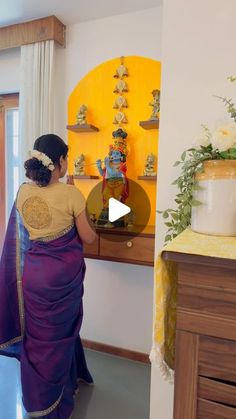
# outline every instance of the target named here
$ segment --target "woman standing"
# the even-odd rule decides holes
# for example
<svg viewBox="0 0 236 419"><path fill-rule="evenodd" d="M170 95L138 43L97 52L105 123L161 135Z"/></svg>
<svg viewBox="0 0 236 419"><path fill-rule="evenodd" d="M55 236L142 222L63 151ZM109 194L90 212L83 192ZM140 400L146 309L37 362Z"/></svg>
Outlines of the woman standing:
<svg viewBox="0 0 236 419"><path fill-rule="evenodd" d="M67 172L67 158L68 148L61 138L52 134L40 136L35 142L30 158L25 163L26 175L32 182L21 185L10 218L0 265L0 354L17 357L21 363L21 377L24 406L30 417L49 419L68 419L73 411L73 398L80 379L92 384L92 378L87 368L83 350L79 335L83 314L82 296L85 267L82 250L82 242L92 243L96 235L86 216L85 201L79 190L74 185L68 185L58 182Z"/></svg>

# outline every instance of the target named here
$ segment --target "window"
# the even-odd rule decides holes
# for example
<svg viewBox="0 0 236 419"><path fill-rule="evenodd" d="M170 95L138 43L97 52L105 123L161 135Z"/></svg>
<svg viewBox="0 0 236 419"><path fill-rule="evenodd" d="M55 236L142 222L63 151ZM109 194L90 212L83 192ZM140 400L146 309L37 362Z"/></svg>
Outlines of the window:
<svg viewBox="0 0 236 419"><path fill-rule="evenodd" d="M7 95L1 95L0 108L0 249L1 249L7 221L19 186L19 107L19 94L9 94Z"/></svg>

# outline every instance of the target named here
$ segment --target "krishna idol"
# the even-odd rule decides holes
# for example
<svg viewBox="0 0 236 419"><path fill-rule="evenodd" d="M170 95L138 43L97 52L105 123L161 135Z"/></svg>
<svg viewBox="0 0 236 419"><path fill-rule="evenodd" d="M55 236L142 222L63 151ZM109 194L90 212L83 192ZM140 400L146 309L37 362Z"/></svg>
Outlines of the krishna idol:
<svg viewBox="0 0 236 419"><path fill-rule="evenodd" d="M125 227L125 222L123 217L113 223L110 223L108 219L108 213L109 199L114 198L124 204L129 195L129 189L128 180L126 176L127 166L126 167L127 149L126 139L127 133L122 129L120 128L112 133L115 142L109 147L109 153L104 162L104 166L103 168L101 159L96 162L98 170L103 179L102 192L103 208L101 213L97 222L98 225L108 228L117 227Z"/></svg>

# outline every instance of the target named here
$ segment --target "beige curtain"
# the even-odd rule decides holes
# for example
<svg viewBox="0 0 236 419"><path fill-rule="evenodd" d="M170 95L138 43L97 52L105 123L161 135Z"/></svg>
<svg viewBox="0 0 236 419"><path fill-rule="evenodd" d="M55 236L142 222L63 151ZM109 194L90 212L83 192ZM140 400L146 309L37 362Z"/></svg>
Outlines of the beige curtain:
<svg viewBox="0 0 236 419"><path fill-rule="evenodd" d="M20 88L20 135L22 167L21 180L24 179L23 163L28 157L29 150L33 149L33 144L36 138L41 135L54 132L54 85L53 81L54 75L54 66L55 48L54 41L50 40L23 46L21 48Z"/></svg>

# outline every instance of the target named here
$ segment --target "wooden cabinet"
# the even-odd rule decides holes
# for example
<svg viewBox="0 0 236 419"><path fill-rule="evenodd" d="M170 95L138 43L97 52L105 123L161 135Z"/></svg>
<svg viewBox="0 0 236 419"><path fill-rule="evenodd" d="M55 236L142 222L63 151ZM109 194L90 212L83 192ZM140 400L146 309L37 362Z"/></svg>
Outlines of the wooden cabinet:
<svg viewBox="0 0 236 419"><path fill-rule="evenodd" d="M164 258L176 261L178 265L177 327L176 338L175 381L174 414L174 419L236 419L236 261L223 259L164 252Z"/></svg>
<svg viewBox="0 0 236 419"><path fill-rule="evenodd" d="M85 257L93 257L98 255L99 253L99 237L98 234L95 240L92 244L84 244L84 253Z"/></svg>
<svg viewBox="0 0 236 419"><path fill-rule="evenodd" d="M134 264L150 266L154 266L154 254L155 240L154 227L146 227L138 236L134 228L117 228L109 230L104 228L100 228L96 229L97 233L97 239L93 244L84 246L84 256L88 258L99 259Z"/></svg>

